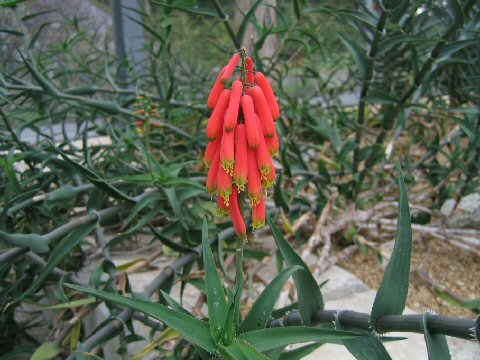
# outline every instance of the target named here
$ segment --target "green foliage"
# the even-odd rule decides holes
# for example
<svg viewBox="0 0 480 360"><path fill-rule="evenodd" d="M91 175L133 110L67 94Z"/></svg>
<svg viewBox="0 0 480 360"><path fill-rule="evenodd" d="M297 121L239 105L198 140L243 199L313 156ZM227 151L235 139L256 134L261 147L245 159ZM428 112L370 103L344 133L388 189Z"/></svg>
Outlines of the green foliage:
<svg viewBox="0 0 480 360"><path fill-rule="evenodd" d="M216 343L223 342L222 336L229 330L225 328L228 308L223 287L218 273L215 264L208 239L208 226L206 221L204 219L202 230L202 246L204 257L205 269L206 273L205 277L207 292L208 309L209 313L210 325L211 334Z"/></svg>
<svg viewBox="0 0 480 360"><path fill-rule="evenodd" d="M188 340L206 350L212 353L215 349L215 344L213 340L210 336L209 324L178 311L164 307L162 305L139 299L134 299L102 291L71 284L66 285L75 290L80 291L95 296L104 300L113 302L147 314L162 321L180 333Z"/></svg>
<svg viewBox="0 0 480 360"><path fill-rule="evenodd" d="M290 266L300 266L304 271L292 274L296 286L298 291L298 305L304 324L309 325L311 324L311 317L314 311L323 309L324 307L323 298L321 294L320 289L317 283L310 272L307 266L299 256L295 252L286 241L281 233L271 218L267 216L267 222L271 229L275 240L285 262Z"/></svg>
<svg viewBox="0 0 480 360"><path fill-rule="evenodd" d="M382 315L397 315L402 313L405 308L409 284L411 255L412 251L412 236L411 221L408 201L408 197L400 164L397 164L398 180L400 191L397 232L395 243L391 258L389 262L373 305L371 315L371 323L374 330L377 321Z"/></svg>
<svg viewBox="0 0 480 360"><path fill-rule="evenodd" d="M424 335L428 353L429 360L437 359L442 360L450 360L451 358L446 338L444 335L436 334L435 335L431 334L429 330L427 325L429 313L428 312L424 314L423 321Z"/></svg>
<svg viewBox="0 0 480 360"><path fill-rule="evenodd" d="M246 332L255 330L265 328L272 314L276 300L277 300L284 285L288 278L295 272L299 270L303 270L302 266L294 265L295 266L290 266L284 269L269 283L256 301L247 315L240 325L238 331L240 334Z"/></svg>
<svg viewBox="0 0 480 360"><path fill-rule="evenodd" d="M372 335L370 336L365 336L351 339L343 340L344 344L349 351L356 359L361 360L365 360L369 359L376 360L391 360L391 358L380 340L376 337Z"/></svg>
<svg viewBox="0 0 480 360"><path fill-rule="evenodd" d="M0 252L0 356L5 359L32 356L37 359L82 357L114 336L125 354L129 342L138 340L130 318L118 305L149 314L177 330L184 339L174 344L171 359L190 349L190 359L207 358L205 350L230 359L297 359L327 342L342 344L358 359L389 358L380 340L364 331L343 331L313 326L312 316L325 308L320 289L307 266L270 216L267 221L279 250L278 262L287 266L269 283L243 319L245 295L251 297L252 275L239 264L234 285L226 263L229 255L238 254L229 219L219 217L214 204L204 190L205 171L200 162L207 141L203 130L207 120L206 99L219 70L235 49L245 46L255 60L255 68L270 77L283 113L276 125L282 147L276 161L278 177L272 195L276 207L282 207L285 233L295 235L296 245L304 245L306 237L300 230L293 234L290 224L308 210L319 215L330 200L336 198L335 209L369 208L388 195L381 189L396 188L392 164L398 163L398 182L400 191L398 229L394 251L372 309L371 326L384 315L403 313L408 289L412 235L406 185L426 184L437 192L430 208L435 211L446 198L457 198L478 190L480 183L479 37L480 9L474 0L450 1L446 7L437 2L407 1L386 1L373 12L358 1L276 1L274 6L258 0L245 9L241 3L222 1L151 1L140 9L125 8L126 16L143 29L141 62L129 54L122 60L114 54L110 30L98 29L89 16L71 15L22 0L2 0L0 6L2 49L0 56ZM14 315L26 304L38 304L55 319L44 317L37 325L49 331L87 313L97 305L96 298L106 302L111 318L121 320L123 328L115 328L110 318L88 334L78 323L68 332L55 332L55 342L34 342L28 333L32 324L19 322ZM172 263L144 293L132 293L128 275L130 269L151 267L150 248L172 258ZM176 281L195 286L207 297L208 321L198 320L168 292ZM444 336L429 333L426 314L423 329L430 359L449 358ZM274 308L283 286L292 276L299 300L280 309ZM298 308L303 326L269 329L273 322ZM140 248L148 249L131 262L118 267L110 258L118 251L135 253ZM250 241L241 252L251 262L264 260L269 251L252 248ZM285 351L286 344L314 341L294 351ZM157 291L169 307L147 301ZM478 299L456 305L478 311ZM211 253L212 239L218 240L218 254ZM147 109L157 113L148 117L135 112ZM455 302L448 294L438 293L438 297ZM198 277L198 269L205 269L205 280ZM80 298L76 290L96 297Z"/></svg>

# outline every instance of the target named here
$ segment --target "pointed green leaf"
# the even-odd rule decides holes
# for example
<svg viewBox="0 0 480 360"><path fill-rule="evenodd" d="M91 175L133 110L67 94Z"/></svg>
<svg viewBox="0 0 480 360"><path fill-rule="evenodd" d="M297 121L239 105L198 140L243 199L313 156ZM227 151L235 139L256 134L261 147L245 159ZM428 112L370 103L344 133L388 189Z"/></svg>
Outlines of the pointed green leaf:
<svg viewBox="0 0 480 360"><path fill-rule="evenodd" d="M267 357L247 343L240 340L235 339L227 346L221 346L220 351L223 357L230 360L266 360Z"/></svg>
<svg viewBox="0 0 480 360"><path fill-rule="evenodd" d="M320 343L313 343L315 344L306 345L294 350L289 351L285 352L280 355L279 360L300 360L310 354L317 349L322 345L324 344Z"/></svg>
<svg viewBox="0 0 480 360"><path fill-rule="evenodd" d="M26 15L21 18L21 21L24 22L32 19L39 16L45 15L49 13L53 13L58 11L58 9L53 9L51 10L46 10L37 12L32 14Z"/></svg>
<svg viewBox="0 0 480 360"><path fill-rule="evenodd" d="M356 359L361 360L391 360L390 356L380 340L376 337L372 335L368 335L350 339L344 340L343 339L343 343L348 350Z"/></svg>
<svg viewBox="0 0 480 360"><path fill-rule="evenodd" d="M69 287L75 290L95 296L104 300L112 302L149 315L165 323L170 327L182 334L185 339L202 348L210 352L215 351L216 347L214 342L211 337L208 323L185 314L166 307L160 304L144 300L131 298L103 291L70 284L65 284Z"/></svg>
<svg viewBox="0 0 480 360"><path fill-rule="evenodd" d="M462 5L460 1L458 0L448 0L447 2L448 4L448 8L451 13L455 23L458 27L462 26L464 22L465 18Z"/></svg>
<svg viewBox="0 0 480 360"><path fill-rule="evenodd" d="M344 8L346 9L335 9L334 12L335 13L342 17L356 19L354 20L360 21L367 25L373 29L376 27L377 19L373 16L365 12L363 12L352 9Z"/></svg>
<svg viewBox="0 0 480 360"><path fill-rule="evenodd" d="M284 194L284 189L282 189L282 175L283 174L279 173L274 186L274 196L273 194L274 201L276 206L279 207L283 208L284 211L289 212L289 206Z"/></svg>
<svg viewBox="0 0 480 360"><path fill-rule="evenodd" d="M44 22L32 36L31 34L31 38L28 47L29 50L31 51L34 47L37 40L43 31L46 27L51 25L51 22L46 22L45 24Z"/></svg>
<svg viewBox="0 0 480 360"><path fill-rule="evenodd" d="M160 33L154 30L154 29L143 22L138 20L131 16L127 15L126 15L130 20L140 25L144 29L160 41L160 43L164 44L166 42L165 40Z"/></svg>
<svg viewBox="0 0 480 360"><path fill-rule="evenodd" d="M5 354L0 357L0 360L16 360L20 358L30 358L30 355L35 352L35 347L29 346L21 346L23 347L18 347L15 349Z"/></svg>
<svg viewBox="0 0 480 360"><path fill-rule="evenodd" d="M288 327L268 328L249 332L239 335L238 338L246 341L259 351L264 351L292 344L301 343L311 341L326 343L341 344L344 339L347 339L357 337L358 335L352 332L338 330L317 328L298 326L290 326Z"/></svg>
<svg viewBox="0 0 480 360"><path fill-rule="evenodd" d="M381 284L374 301L371 314L371 324L374 329L377 320L384 315L401 315L405 307L408 291L410 267L412 247L412 231L408 200L408 195L406 189L401 166L397 163L398 180L400 189L399 210L399 216L397 226L397 235L392 255L387 267Z"/></svg>
<svg viewBox="0 0 480 360"><path fill-rule="evenodd" d="M365 96L362 100L366 103L390 104L394 104L398 103L398 99L386 92L380 90L374 89L372 89L367 96Z"/></svg>
<svg viewBox="0 0 480 360"><path fill-rule="evenodd" d="M438 58L446 57L451 55L458 51L459 51L469 46L476 45L480 42L480 38L478 38L474 39L460 40L449 43L443 46L438 56Z"/></svg>
<svg viewBox="0 0 480 360"><path fill-rule="evenodd" d="M0 28L0 33L4 33L17 36L24 36L24 33L17 31L9 29L4 28Z"/></svg>
<svg viewBox="0 0 480 360"><path fill-rule="evenodd" d="M155 192L140 200L132 209L124 223L122 227L122 230L126 229L127 227L130 223L135 217L138 213L151 204L151 202L164 199L164 195L158 192Z"/></svg>
<svg viewBox="0 0 480 360"><path fill-rule="evenodd" d="M226 301L224 289L222 284L215 264L208 237L208 227L206 219L204 219L202 229L202 243L203 257L205 265L208 311L212 337L216 342L220 341L224 330L223 327L227 316L228 306Z"/></svg>
<svg viewBox="0 0 480 360"><path fill-rule="evenodd" d="M257 0L245 15L239 28L237 35L237 39L239 44L243 44L244 35L248 25L251 17L255 15L256 8L261 4L262 0Z"/></svg>
<svg viewBox="0 0 480 360"><path fill-rule="evenodd" d="M208 16L220 18L219 14L215 11L208 8L204 8L196 6L176 5L159 1L157 0L152 0L153 3L158 5L169 9L173 9L193 14L198 15Z"/></svg>
<svg viewBox="0 0 480 360"><path fill-rule="evenodd" d="M241 297L244 284L244 280L242 275L237 283L235 293L229 305L229 306L224 327L224 344L230 344L233 339L234 339L240 316L240 309Z"/></svg>
<svg viewBox="0 0 480 360"><path fill-rule="evenodd" d="M79 172L83 175L95 186L109 195L115 198L120 199L126 200L130 202L136 202L132 198L125 194L107 181L94 171L85 167L74 161L66 154L62 151L56 147L52 145L51 149L61 155L64 160Z"/></svg>
<svg viewBox="0 0 480 360"><path fill-rule="evenodd" d="M281 253L286 262L290 266L297 265L302 267L306 271L297 272L292 275L297 289L299 309L304 324L309 325L311 324L311 316L314 311L323 309L324 307L323 298L318 285L307 266L300 257L291 247L285 239L271 218L267 215L266 219L272 231L274 238Z"/></svg>
<svg viewBox="0 0 480 360"><path fill-rule="evenodd" d="M424 336L427 348L428 356L429 360L451 360L451 358L447 342L445 335L437 334L431 334L427 326L428 318L430 314L426 312L423 317L423 324Z"/></svg>
<svg viewBox="0 0 480 360"><path fill-rule="evenodd" d="M54 248L49 257L47 264L41 271L39 275L27 289L18 297L11 302L13 303L18 302L36 291L51 272L57 264L61 262L79 242L83 240L96 226L96 222L85 224L78 227L60 241Z"/></svg>
<svg viewBox="0 0 480 360"><path fill-rule="evenodd" d="M3 0L1 1L0 2L0 8L13 7L27 0Z"/></svg>
<svg viewBox="0 0 480 360"><path fill-rule="evenodd" d="M164 291L160 289L160 291L163 297L170 307L174 310L186 314L184 315L193 316L193 315L184 308L174 299L167 293Z"/></svg>
<svg viewBox="0 0 480 360"><path fill-rule="evenodd" d="M194 249L186 247L176 243L172 240L166 236L164 235L153 226L149 224L148 225L148 226L157 239L159 239L162 244L178 252L183 253L193 252L196 253Z"/></svg>
<svg viewBox="0 0 480 360"><path fill-rule="evenodd" d="M351 19L362 22L366 25L373 29L376 27L377 19L373 16L365 12L358 11L353 9L345 8L338 8L332 9L327 7L319 6L311 9L310 12L315 12L333 16L338 17L340 21L349 20Z"/></svg>
<svg viewBox="0 0 480 360"><path fill-rule="evenodd" d="M44 90L46 93L53 97L58 97L59 93L59 92L56 88L37 68L35 64L35 63L30 64L23 56L24 55L20 54L24 63L32 75Z"/></svg>
<svg viewBox="0 0 480 360"><path fill-rule="evenodd" d="M32 356L30 360L49 360L55 358L60 352L60 348L55 344L51 342L46 342L41 345L35 352Z"/></svg>
<svg viewBox="0 0 480 360"><path fill-rule="evenodd" d="M42 309L55 310L63 309L72 308L83 306L95 303L97 301L95 297L86 297L88 298L84 298L66 303L62 303L48 306L43 306L41 307Z"/></svg>
<svg viewBox="0 0 480 360"><path fill-rule="evenodd" d="M167 197L170 204L177 218L180 222L183 227L187 229L188 227L185 221L185 217L182 212L180 204L177 197L176 190L173 188L163 188L164 192Z"/></svg>
<svg viewBox="0 0 480 360"><path fill-rule="evenodd" d="M472 309L480 308L480 299L471 299L473 300L468 300L462 303L461 306L466 308L469 309L474 310Z"/></svg>
<svg viewBox="0 0 480 360"><path fill-rule="evenodd" d="M361 78L365 79L367 75L368 60L367 55L364 49L362 48L356 43L342 35L338 35L350 53L351 53L359 68Z"/></svg>
<svg viewBox="0 0 480 360"><path fill-rule="evenodd" d="M105 101L87 98L82 100L82 104L86 105L113 115L119 114L122 110L118 103L111 101Z"/></svg>
<svg viewBox="0 0 480 360"><path fill-rule="evenodd" d="M256 301L238 329L238 334L250 331L265 328L271 316L274 306L287 279L297 270L303 270L302 266L294 265L286 268L271 281L264 290Z"/></svg>
<svg viewBox="0 0 480 360"><path fill-rule="evenodd" d="M438 39L426 38L417 34L401 34L389 37L388 37L381 41L378 48L377 53L377 58L383 55L394 47L401 44L425 44L434 43L438 41Z"/></svg>

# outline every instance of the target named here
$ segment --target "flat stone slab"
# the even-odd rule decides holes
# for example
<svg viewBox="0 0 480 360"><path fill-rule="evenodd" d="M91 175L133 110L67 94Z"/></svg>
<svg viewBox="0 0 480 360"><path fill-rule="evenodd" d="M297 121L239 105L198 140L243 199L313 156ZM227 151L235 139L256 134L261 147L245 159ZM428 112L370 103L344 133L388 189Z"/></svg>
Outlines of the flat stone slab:
<svg viewBox="0 0 480 360"><path fill-rule="evenodd" d="M354 275L335 265L317 279L318 284L328 280L322 289L326 309L343 310L350 310L369 313L375 298L376 291L370 288ZM393 360L428 360L426 346L422 334L404 333L391 333L387 335L407 337L407 340L392 342L385 345ZM476 342L447 337L451 355L453 360L467 360L480 359L480 345ZM141 291L174 259L159 257L151 264L153 268L149 270L129 275L130 282L134 291ZM344 346L327 344L322 346L304 359L308 360L325 359L346 360L355 359ZM138 334L144 336L145 340L129 344L128 351L130 355L136 354L152 341L149 336L149 328L137 321L133 321ZM200 293L194 286L187 285L184 296L184 305L187 309L191 309L197 300ZM276 274L275 260L273 260L258 272L266 281L271 281ZM115 339L104 344L104 349L108 354L109 359L122 358L116 353L119 343ZM92 314L96 324L91 324L87 327L92 329L109 316L107 308L100 308ZM128 256L116 256L113 260L118 266L141 256L142 255L130 255ZM179 284L175 284L171 293L172 297L179 299ZM154 351L143 358L147 360L158 358L158 353ZM314 264L316 259L306 259L310 266ZM404 313L415 313L407 308ZM207 310L204 304L202 310L206 314ZM257 290L261 290L264 286L259 286ZM158 338L159 332L153 337Z"/></svg>
<svg viewBox="0 0 480 360"><path fill-rule="evenodd" d="M367 287L363 282L354 275L345 270L338 267L334 266L322 275L320 279L317 279L319 283L325 280L330 280L321 290L324 296L326 309L350 310L369 313L375 298L376 291ZM400 341L387 343L385 346L393 360L428 360L428 357L424 338L422 334L409 333L389 333L390 336L396 336L407 337L408 339ZM452 359L457 360L467 360L480 359L480 346L477 342L448 337L447 339ZM344 360L356 360L345 347L338 345L325 344L303 359L308 360L327 359ZM414 314L415 312L406 307L404 313L409 314Z"/></svg>

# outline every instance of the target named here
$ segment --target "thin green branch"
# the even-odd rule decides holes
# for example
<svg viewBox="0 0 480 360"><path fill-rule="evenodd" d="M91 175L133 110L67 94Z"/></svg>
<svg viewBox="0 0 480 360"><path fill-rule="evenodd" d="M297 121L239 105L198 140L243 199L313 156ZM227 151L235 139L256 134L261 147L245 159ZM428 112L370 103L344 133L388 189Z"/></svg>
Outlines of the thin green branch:
<svg viewBox="0 0 480 360"><path fill-rule="evenodd" d="M133 111L122 107L114 102L99 100L70 94L56 90L55 97L63 100L72 101L76 103L109 112L125 115L131 118L137 118L140 120L146 120L144 118L138 115ZM32 91L38 93L47 93L41 86L27 85L18 85L6 84L7 89L22 91ZM193 137L187 132L179 128L161 120L156 120L160 125L189 140L193 140ZM194 104L184 104L175 100L172 100L172 104L176 106L182 106L187 105L191 108L197 109ZM132 89L132 95L135 93Z"/></svg>
<svg viewBox="0 0 480 360"><path fill-rule="evenodd" d="M363 136L365 120L365 109L366 105L365 100L371 83L374 77L374 65L376 58L378 46L382 37L387 17L390 13L390 9L382 7L380 17L379 17L368 55L368 61L367 65L366 76L363 82L358 105L357 125L355 139L357 146L354 151L353 162L353 172L356 173L358 167L361 141Z"/></svg>
<svg viewBox="0 0 480 360"><path fill-rule="evenodd" d="M214 0L214 4L217 11L219 15L220 15L225 26L229 36L237 50L240 50L241 46L241 44L239 43L234 31L230 24L229 19L229 17L224 10L219 0Z"/></svg>
<svg viewBox="0 0 480 360"><path fill-rule="evenodd" d="M24 255L28 252L28 249L22 248L12 248L0 254L0 264L4 264L9 261L13 259L16 259Z"/></svg>
<svg viewBox="0 0 480 360"><path fill-rule="evenodd" d="M47 201L55 196L56 189L51 192L45 194L43 193L34 196L14 206L7 210L7 216L11 216L24 209L32 205L45 201ZM90 191L96 187L92 184L86 184L72 189L72 197L87 191ZM123 182L115 183L113 184L117 186Z"/></svg>

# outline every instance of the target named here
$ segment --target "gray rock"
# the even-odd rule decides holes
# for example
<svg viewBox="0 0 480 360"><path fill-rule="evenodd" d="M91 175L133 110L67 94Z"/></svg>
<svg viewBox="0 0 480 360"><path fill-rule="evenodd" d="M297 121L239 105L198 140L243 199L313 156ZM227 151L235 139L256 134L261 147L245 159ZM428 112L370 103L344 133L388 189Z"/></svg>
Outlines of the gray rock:
<svg viewBox="0 0 480 360"><path fill-rule="evenodd" d="M454 210L452 215L444 214L448 217L446 223L448 227L455 228L475 228L480 229L480 193L472 193L462 198ZM443 212L443 207L446 206L446 202L442 208L442 214Z"/></svg>
<svg viewBox="0 0 480 360"><path fill-rule="evenodd" d="M453 199L448 199L442 206L440 210L442 214L448 217L450 216L455 208L456 205L456 201Z"/></svg>

